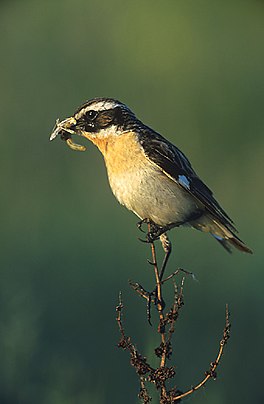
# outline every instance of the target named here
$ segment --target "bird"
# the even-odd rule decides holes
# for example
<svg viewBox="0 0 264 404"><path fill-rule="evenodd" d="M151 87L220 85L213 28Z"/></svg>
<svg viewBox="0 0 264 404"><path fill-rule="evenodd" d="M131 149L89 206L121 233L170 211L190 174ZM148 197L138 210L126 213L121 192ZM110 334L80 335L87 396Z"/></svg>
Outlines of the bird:
<svg viewBox="0 0 264 404"><path fill-rule="evenodd" d="M233 221L218 203L209 187L199 178L188 159L181 150L160 134L139 120L129 107L114 98L93 98L80 106L72 116L61 121L58 118L49 140L55 139L59 134L73 150L85 151L86 147L77 144L72 139L72 135L77 135L87 139L97 146L104 158L109 181L112 191L119 203L137 215L140 220L137 225L140 229L143 223L150 223L146 241L151 243L160 238L165 251L172 249L167 233L171 229L182 226L188 226L209 234L230 253L233 247L245 253L252 253L251 249L239 238Z"/></svg>

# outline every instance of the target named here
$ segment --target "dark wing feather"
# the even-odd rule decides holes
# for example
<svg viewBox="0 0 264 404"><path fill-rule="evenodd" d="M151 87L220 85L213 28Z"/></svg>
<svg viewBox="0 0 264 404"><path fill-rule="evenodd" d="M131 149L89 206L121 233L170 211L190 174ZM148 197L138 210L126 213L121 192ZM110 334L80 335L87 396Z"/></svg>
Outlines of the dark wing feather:
<svg viewBox="0 0 264 404"><path fill-rule="evenodd" d="M156 165L168 176L180 186L182 187L194 197L216 218L223 224L234 231L236 231L233 225L233 221L221 207L214 197L212 192L200 179L195 172L186 156L175 146L160 135L148 128L140 131L139 140L143 148L145 154L148 159Z"/></svg>

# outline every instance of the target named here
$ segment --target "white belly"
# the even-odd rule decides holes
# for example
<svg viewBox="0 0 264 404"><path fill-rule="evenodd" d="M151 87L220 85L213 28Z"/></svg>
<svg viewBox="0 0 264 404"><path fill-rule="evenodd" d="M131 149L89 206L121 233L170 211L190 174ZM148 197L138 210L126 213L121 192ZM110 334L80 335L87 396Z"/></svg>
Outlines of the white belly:
<svg viewBox="0 0 264 404"><path fill-rule="evenodd" d="M142 219L149 218L155 223L162 226L172 223L185 221L197 208L194 199L184 190L162 172L160 168L150 161L144 154L143 148L139 145L136 133L130 132L118 137L114 136L103 150L106 165L111 188L118 201Z"/></svg>
<svg viewBox="0 0 264 404"><path fill-rule="evenodd" d="M155 166L150 163L142 167L134 167L134 170L121 173L113 176L109 173L109 181L114 194L120 203L136 214L140 219L148 218L158 225L164 226L171 223L180 222L184 221L189 215L197 209L196 205L188 193L179 186Z"/></svg>

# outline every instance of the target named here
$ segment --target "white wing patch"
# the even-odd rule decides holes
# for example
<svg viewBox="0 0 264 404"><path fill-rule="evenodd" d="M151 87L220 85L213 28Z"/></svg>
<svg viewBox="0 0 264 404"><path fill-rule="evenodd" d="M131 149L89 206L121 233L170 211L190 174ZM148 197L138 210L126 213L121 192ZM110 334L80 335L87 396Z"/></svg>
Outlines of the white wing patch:
<svg viewBox="0 0 264 404"><path fill-rule="evenodd" d="M179 175L178 178L179 183L185 188L189 190L190 190L190 182L186 176L184 175Z"/></svg>

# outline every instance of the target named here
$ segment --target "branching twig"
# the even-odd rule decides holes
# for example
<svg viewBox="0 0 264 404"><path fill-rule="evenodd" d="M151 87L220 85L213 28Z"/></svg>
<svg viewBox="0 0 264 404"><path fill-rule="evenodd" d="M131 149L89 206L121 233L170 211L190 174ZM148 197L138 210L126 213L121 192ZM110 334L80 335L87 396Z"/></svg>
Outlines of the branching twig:
<svg viewBox="0 0 264 404"><path fill-rule="evenodd" d="M158 314L158 326L157 330L160 336L161 341L159 346L155 350L155 354L160 360L159 367L155 368L150 365L145 357L139 353L136 347L132 342L130 337L126 336L123 324L122 317L123 305L120 292L118 307L116 307L117 315L117 321L121 337L118 346L130 352L130 362L139 376L140 382L140 388L139 397L144 404L150 403L151 399L147 387L147 383L149 382L155 385L160 397L160 404L169 404L180 401L196 391L206 384L208 380L216 378L216 370L222 357L224 349L230 334L230 327L228 307L226 307L226 321L222 339L221 338L219 351L215 361L211 363L209 370L205 373L205 377L194 387L185 392L180 392L176 387L169 389L167 385L167 381L175 376L175 370L173 366L167 366L167 360L170 359L173 351L171 341L175 328L175 324L178 318L180 310L184 306L183 294L183 290L185 278L182 278L178 287L174 278L182 272L188 275L195 276L190 272L182 269L178 269L164 279L162 279L168 260L168 255L164 258L160 273L158 267L154 242L150 240L152 259L151 263L154 269L155 281L155 289L150 293L137 282L130 282L131 287L142 297L147 300L147 317L150 324L150 308L152 304L156 307ZM173 280L174 286L174 300L172 305L166 312L162 286L170 280ZM150 223L148 223L148 228L150 233Z"/></svg>
<svg viewBox="0 0 264 404"><path fill-rule="evenodd" d="M226 320L225 327L223 332L223 336L220 342L220 345L217 357L216 357L215 361L210 364L210 368L209 370L205 372L205 376L200 383L199 383L194 387L193 387L184 393L178 395L173 398L173 401L178 401L187 396L198 390L200 388L205 385L207 381L211 378L215 380L217 376L216 371L217 368L219 364L223 354L225 346L230 336L230 331L231 325L229 321L229 314L228 305L226 305Z"/></svg>

